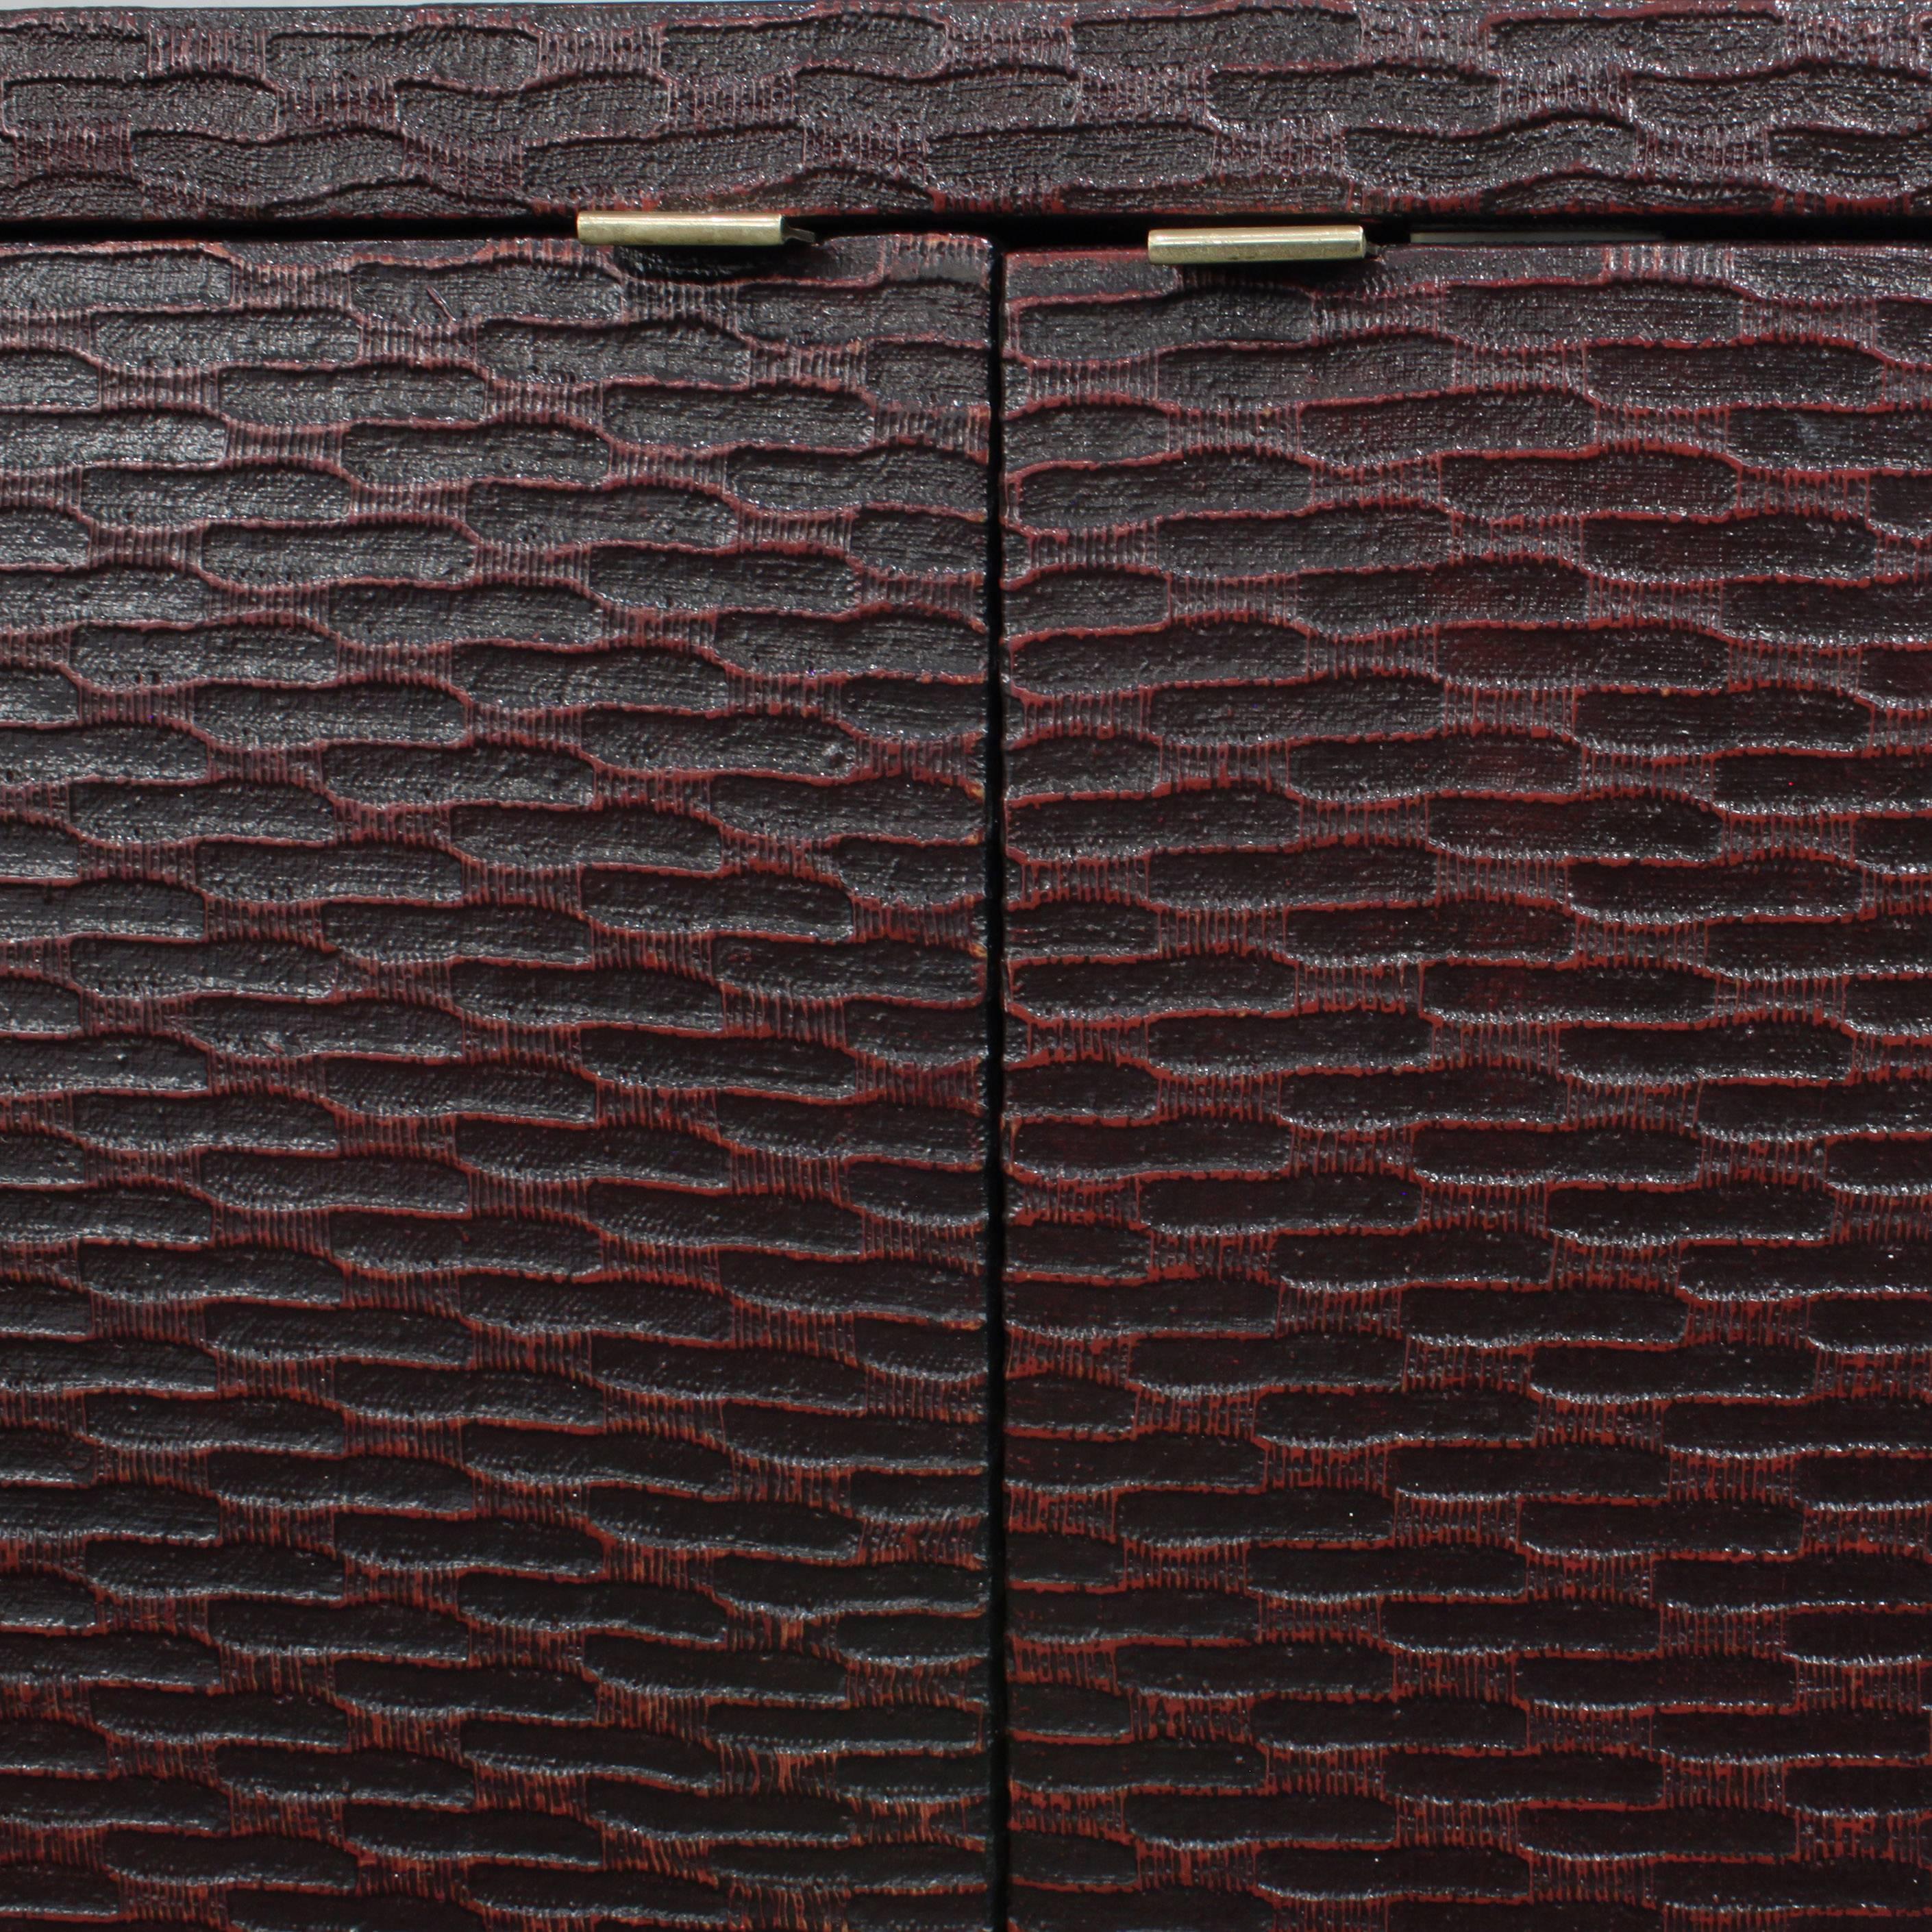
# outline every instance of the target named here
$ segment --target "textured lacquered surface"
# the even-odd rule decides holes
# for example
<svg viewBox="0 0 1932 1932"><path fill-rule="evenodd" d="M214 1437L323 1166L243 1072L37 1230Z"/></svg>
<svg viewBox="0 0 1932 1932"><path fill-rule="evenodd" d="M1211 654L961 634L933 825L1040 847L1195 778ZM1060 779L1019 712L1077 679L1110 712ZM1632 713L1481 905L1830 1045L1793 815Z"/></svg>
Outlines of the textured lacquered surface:
<svg viewBox="0 0 1932 1932"><path fill-rule="evenodd" d="M13 15L0 25L0 220L493 214L633 205L821 211L1549 213L1923 212L1932 182L1932 67L1919 16L1895 0L1682 0L1667 8L1423 0L1407 5L1287 3L1187 8L1022 0L849 1L811 6L646 5L520 9L65 12Z"/></svg>
<svg viewBox="0 0 1932 1932"><path fill-rule="evenodd" d="M1932 275L1906 250L1405 250L1357 269L1172 272L1118 254L1015 260L1008 328L1010 1494L1016 1923L1033 1932L1314 1926L1820 1926L1834 1912L1916 1915L1926 1902L1929 1299L1932 679L1922 558L1932 529Z"/></svg>
<svg viewBox="0 0 1932 1932"><path fill-rule="evenodd" d="M544 244L0 251L0 1900L11 1912L262 1929L610 1924L973 1926L983 1919L982 758L988 253L973 241L872 238L688 272Z"/></svg>

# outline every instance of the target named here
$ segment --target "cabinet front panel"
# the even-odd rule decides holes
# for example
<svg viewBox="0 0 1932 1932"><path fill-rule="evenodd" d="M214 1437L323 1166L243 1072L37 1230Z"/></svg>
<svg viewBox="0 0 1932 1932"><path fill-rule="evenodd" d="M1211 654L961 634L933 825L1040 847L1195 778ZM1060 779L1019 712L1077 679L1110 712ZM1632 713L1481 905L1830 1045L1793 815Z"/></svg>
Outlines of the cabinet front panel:
<svg viewBox="0 0 1932 1932"><path fill-rule="evenodd" d="M988 251L974 241L873 237L698 272L554 243L113 246L0 250L0 1736L6 1910L255 1929L980 1923L983 1917L982 752Z"/></svg>
<svg viewBox="0 0 1932 1932"><path fill-rule="evenodd" d="M1931 273L1912 250L1582 248L1409 250L1334 272L1160 270L1123 254L1022 256L1011 266L1007 334L1009 1472L1016 1923L1043 1932L1357 1925L1630 1928L1714 1910L1773 1927L1924 1903L1928 1482L1932 1084L1932 598Z"/></svg>
<svg viewBox="0 0 1932 1932"><path fill-rule="evenodd" d="M1148 7L1086 0L651 0L628 4L583 6L209 8L13 10L0 26L0 218L20 222L452 220L568 216L583 207L749 208L872 218L1094 214L1388 213L1434 219L1754 216L1922 219L1932 188L1932 58L1917 14L1897 0L1670 0L1668 8L1577 8L1564 1L1186 0Z"/></svg>

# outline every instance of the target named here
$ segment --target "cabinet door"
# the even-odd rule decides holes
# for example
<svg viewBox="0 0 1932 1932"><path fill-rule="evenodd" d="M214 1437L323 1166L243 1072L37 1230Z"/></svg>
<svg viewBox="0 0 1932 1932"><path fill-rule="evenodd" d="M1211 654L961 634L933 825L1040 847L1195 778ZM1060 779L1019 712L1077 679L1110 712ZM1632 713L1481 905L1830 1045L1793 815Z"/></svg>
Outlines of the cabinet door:
<svg viewBox="0 0 1932 1932"><path fill-rule="evenodd" d="M0 1052L5 1580L0 1591L6 1909L283 1932L604 1924L978 1924L983 1916L982 854L988 251L971 240L874 237L697 271L548 243L46 247L0 250Z"/></svg>
<svg viewBox="0 0 1932 1932"><path fill-rule="evenodd" d="M1046 1932L1322 1924L1644 1926L1664 1912L1893 1912L1924 1903L1928 1474L1932 1012L1932 607L1923 572L1932 522L1932 280L1921 252L1870 248L1412 248L1336 271L1161 271L1123 254L1022 256L1011 266L1008 339L1010 1438L1016 1923Z"/></svg>

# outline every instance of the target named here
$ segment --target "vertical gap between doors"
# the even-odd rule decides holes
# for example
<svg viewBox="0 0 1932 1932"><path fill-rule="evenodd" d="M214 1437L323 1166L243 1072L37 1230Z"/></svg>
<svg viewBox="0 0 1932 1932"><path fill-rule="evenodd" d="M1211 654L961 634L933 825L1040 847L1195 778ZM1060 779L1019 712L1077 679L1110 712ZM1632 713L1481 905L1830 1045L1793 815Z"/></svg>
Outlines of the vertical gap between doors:
<svg viewBox="0 0 1932 1932"><path fill-rule="evenodd" d="M1008 1699L1006 1603L1007 1585L1004 1484L1006 1342L1004 1298L1006 1194L1004 1168L1005 934L1004 617L1004 254L994 242L990 269L989 405L986 609L988 647L986 722L986 1192L988 1220L986 1278L988 1620L988 1805L987 1828L989 1922L1000 1932L1009 1924Z"/></svg>

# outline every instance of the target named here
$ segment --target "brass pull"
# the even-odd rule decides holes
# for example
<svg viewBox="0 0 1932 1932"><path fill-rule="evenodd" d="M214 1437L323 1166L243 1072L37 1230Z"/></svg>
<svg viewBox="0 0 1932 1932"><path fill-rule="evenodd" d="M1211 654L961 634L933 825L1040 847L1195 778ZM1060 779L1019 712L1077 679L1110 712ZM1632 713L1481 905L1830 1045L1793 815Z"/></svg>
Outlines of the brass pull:
<svg viewBox="0 0 1932 1932"><path fill-rule="evenodd" d="M1147 256L1154 262L1174 265L1359 260L1370 254L1370 244L1362 225L1330 224L1150 230L1148 236Z"/></svg>
<svg viewBox="0 0 1932 1932"><path fill-rule="evenodd" d="M580 211L577 218L577 237L580 242L592 246L754 248L776 248L793 242L812 242L815 236L782 214L754 212L719 213L612 211Z"/></svg>

